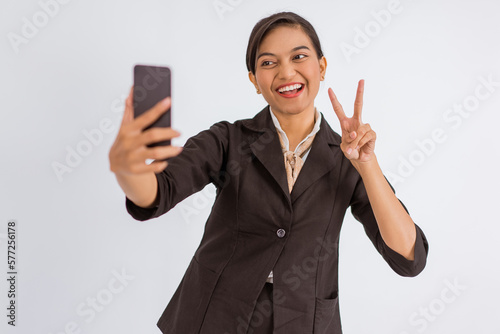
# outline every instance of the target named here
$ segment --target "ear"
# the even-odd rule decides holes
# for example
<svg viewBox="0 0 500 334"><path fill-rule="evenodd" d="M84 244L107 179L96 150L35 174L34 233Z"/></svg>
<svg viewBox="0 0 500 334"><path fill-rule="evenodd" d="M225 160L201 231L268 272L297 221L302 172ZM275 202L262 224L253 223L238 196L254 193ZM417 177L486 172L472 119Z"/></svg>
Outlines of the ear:
<svg viewBox="0 0 500 334"><path fill-rule="evenodd" d="M257 81L255 75L250 71L248 72L249 78L249 79L254 85L256 90L259 91L260 91L258 85L257 86Z"/></svg>
<svg viewBox="0 0 500 334"><path fill-rule="evenodd" d="M325 57L323 56L319 61L320 73L321 81L323 81L325 77L327 65L327 61Z"/></svg>

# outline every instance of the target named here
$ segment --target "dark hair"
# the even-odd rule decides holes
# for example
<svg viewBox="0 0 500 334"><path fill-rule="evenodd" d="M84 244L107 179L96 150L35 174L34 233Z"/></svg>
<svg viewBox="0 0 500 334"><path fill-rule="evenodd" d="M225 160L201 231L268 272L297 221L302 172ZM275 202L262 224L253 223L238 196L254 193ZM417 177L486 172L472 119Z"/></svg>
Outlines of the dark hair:
<svg viewBox="0 0 500 334"><path fill-rule="evenodd" d="M298 26L308 35L314 47L319 59L323 56L323 54L318 36L312 25L304 18L292 12L279 12L268 17L261 19L254 27L251 33L247 47L246 62L248 71L250 71L255 75L255 65L257 53L257 50L265 36L272 30L280 26Z"/></svg>

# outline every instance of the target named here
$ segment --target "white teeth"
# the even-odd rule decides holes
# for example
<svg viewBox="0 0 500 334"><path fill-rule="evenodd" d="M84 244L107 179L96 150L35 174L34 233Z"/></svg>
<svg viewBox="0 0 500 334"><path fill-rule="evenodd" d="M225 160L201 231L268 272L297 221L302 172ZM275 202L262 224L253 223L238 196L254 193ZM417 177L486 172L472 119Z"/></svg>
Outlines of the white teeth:
<svg viewBox="0 0 500 334"><path fill-rule="evenodd" d="M286 86L279 89L278 91L281 93L286 92L284 91L289 91L301 88L303 86L300 84L296 84L294 85Z"/></svg>

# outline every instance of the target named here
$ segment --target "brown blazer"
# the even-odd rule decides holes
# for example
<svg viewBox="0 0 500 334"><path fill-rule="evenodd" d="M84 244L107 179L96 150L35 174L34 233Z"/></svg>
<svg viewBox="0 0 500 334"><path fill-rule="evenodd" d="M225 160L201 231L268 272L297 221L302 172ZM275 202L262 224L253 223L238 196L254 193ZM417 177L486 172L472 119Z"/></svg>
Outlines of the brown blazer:
<svg viewBox="0 0 500 334"><path fill-rule="evenodd" d="M222 121L188 139L182 152L177 156L169 159L167 168L157 175L159 190L159 207L151 209L140 208L126 198L127 211L137 220L146 220L164 214L188 196L203 189L208 183L213 183L217 189L215 201L205 227L203 238L183 278L157 324L163 333L182 334L246 334L256 301L270 271L274 271L274 334L342 334L338 302L338 249L339 235L346 210L350 207L354 217L363 224L366 233L379 253L396 273L403 276L417 276L425 267L428 249L428 243L422 230L416 225L415 261L410 261L388 247L382 239L361 178L339 147L341 138L329 125L323 116L308 156L290 195L288 188L283 156L278 136L267 107L250 119L239 120L233 123Z"/></svg>

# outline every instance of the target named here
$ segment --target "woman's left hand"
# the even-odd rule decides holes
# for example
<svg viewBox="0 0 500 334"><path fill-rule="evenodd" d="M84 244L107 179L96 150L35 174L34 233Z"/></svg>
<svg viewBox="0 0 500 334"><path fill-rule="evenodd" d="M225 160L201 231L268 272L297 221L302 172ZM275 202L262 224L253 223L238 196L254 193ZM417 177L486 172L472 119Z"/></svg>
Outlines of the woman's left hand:
<svg viewBox="0 0 500 334"><path fill-rule="evenodd" d="M370 161L374 158L374 150L376 137L376 133L371 128L369 124L362 123L361 117L363 102L364 80L359 80L358 87L354 107L354 115L349 119L345 114L342 107L332 89L329 88L328 92L334 110L339 120L342 132L342 139L341 148L345 156L353 163L361 162L362 163Z"/></svg>

